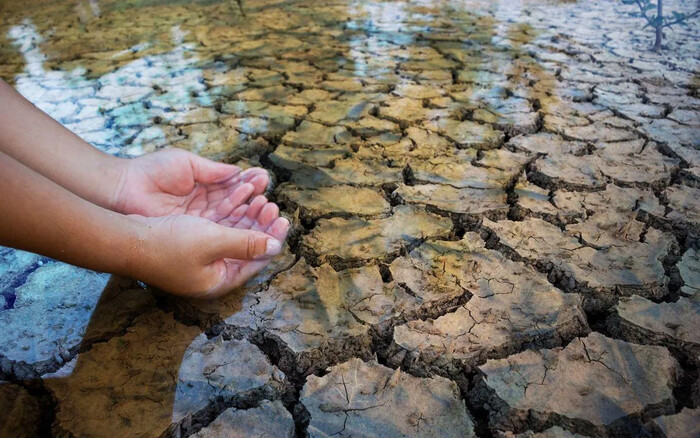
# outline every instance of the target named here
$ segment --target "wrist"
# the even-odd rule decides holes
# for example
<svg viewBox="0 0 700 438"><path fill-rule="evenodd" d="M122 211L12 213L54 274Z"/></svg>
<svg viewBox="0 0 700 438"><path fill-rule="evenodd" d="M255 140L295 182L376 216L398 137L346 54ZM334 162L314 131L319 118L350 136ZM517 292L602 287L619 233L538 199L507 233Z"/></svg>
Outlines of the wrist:
<svg viewBox="0 0 700 438"><path fill-rule="evenodd" d="M124 214L124 208L125 200L123 194L128 176L128 171L131 161L130 159L108 156L109 157L104 163L108 186L105 191L107 198L104 207L118 213Z"/></svg>
<svg viewBox="0 0 700 438"><path fill-rule="evenodd" d="M114 246L118 252L116 259L118 263L112 271L120 275L141 280L146 280L144 274L149 273L149 255L151 252L148 247L150 242L151 231L150 227L143 217L136 215L126 215L116 214L121 223L120 227L123 231L118 243Z"/></svg>

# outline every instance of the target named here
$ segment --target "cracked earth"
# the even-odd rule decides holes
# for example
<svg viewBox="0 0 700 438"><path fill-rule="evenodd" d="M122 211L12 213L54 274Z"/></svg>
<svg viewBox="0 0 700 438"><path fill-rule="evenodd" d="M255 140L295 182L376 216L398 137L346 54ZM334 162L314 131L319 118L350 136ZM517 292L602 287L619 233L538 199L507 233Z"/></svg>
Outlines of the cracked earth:
<svg viewBox="0 0 700 438"><path fill-rule="evenodd" d="M121 156L135 156L166 147L183 148L220 161L267 168L274 180L268 194L294 226L284 253L243 288L218 301L204 302L175 298L133 281L77 268L35 255L0 247L0 436L341 436L570 437L593 436L698 436L700 432L700 81L700 27L697 20L668 33L662 54L651 53L652 35L620 2L535 0L446 2L265 0L231 1L90 0L41 2L34 0L0 4L0 76L47 113L100 149ZM669 9L691 10L694 2L669 1Z"/></svg>

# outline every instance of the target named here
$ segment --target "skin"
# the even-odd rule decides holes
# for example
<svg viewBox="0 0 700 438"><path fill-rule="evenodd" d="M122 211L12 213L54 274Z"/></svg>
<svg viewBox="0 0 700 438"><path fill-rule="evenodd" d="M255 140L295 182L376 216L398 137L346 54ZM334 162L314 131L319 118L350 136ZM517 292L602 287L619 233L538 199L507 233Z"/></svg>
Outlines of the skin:
<svg viewBox="0 0 700 438"><path fill-rule="evenodd" d="M0 216L0 244L38 253L79 266L135 278L175 294L205 298L218 297L240 286L269 263L270 259L279 253L290 223L279 215L279 209L262 195L270 181L266 171L258 168L243 170L236 166L213 162L182 150L165 150L130 160L113 157L95 149L32 105L5 83L0 81L0 202L7 207Z"/></svg>

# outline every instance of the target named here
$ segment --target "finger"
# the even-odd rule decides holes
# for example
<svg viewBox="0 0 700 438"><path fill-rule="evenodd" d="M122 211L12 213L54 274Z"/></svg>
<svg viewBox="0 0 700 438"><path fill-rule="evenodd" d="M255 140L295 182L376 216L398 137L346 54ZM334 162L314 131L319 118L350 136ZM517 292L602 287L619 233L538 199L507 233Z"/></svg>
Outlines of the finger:
<svg viewBox="0 0 700 438"><path fill-rule="evenodd" d="M253 201L249 204L248 209L244 217L239 220L235 226L235 228L240 229L251 229L255 226L257 218L260 212L264 206L268 203L267 199L263 196L259 195L253 199Z"/></svg>
<svg viewBox="0 0 700 438"><path fill-rule="evenodd" d="M229 227L241 228L236 225L245 217L245 215L249 206L248 204L244 204L234 209L228 217L224 218L217 222L221 225Z"/></svg>
<svg viewBox="0 0 700 438"><path fill-rule="evenodd" d="M252 229L259 231L266 231L269 226L273 221L279 217L279 209L277 205L273 203L267 203L262 209L259 214Z"/></svg>
<svg viewBox="0 0 700 438"><path fill-rule="evenodd" d="M267 234L261 232L248 230L243 230L221 226L217 226L218 231L209 245L209 258L210 262L226 258L241 260L255 260L268 259L277 255L281 252L282 248L281 242Z"/></svg>
<svg viewBox="0 0 700 438"><path fill-rule="evenodd" d="M288 234L290 228L290 224L288 220L283 217L279 217L270 225L266 231L267 234L275 238L281 242L285 240Z"/></svg>
<svg viewBox="0 0 700 438"><path fill-rule="evenodd" d="M219 201L208 201L206 210L202 212L201 217L217 222L230 215L235 208L245 203L252 194L254 187L250 184L244 184L233 190L226 198Z"/></svg>
<svg viewBox="0 0 700 438"><path fill-rule="evenodd" d="M237 222L234 226L234 228L245 230L251 229L254 225L255 223L255 219L250 219L247 215L238 220Z"/></svg>
<svg viewBox="0 0 700 438"><path fill-rule="evenodd" d="M232 187L235 187L242 183L251 182L257 178L261 178L261 181L265 181L265 189L269 183L269 174L265 169L256 167L257 168L250 168L238 173L233 174L232 176L226 179L217 181L212 187L226 191L230 191ZM256 186L256 190L259 190L260 183L256 182L254 185Z"/></svg>
<svg viewBox="0 0 700 438"><path fill-rule="evenodd" d="M246 215L246 217L250 219L255 220L258 216L263 207L269 202L266 197L262 195L258 195L251 201L250 206Z"/></svg>
<svg viewBox="0 0 700 438"><path fill-rule="evenodd" d="M195 154L191 154L189 157L195 180L202 183L214 183L228 179L241 172L241 169L237 166L217 162L203 158Z"/></svg>
<svg viewBox="0 0 700 438"><path fill-rule="evenodd" d="M259 167L254 167L246 169L242 172L241 173L241 178L247 181L260 175L268 175L268 173L266 169Z"/></svg>
<svg viewBox="0 0 700 438"><path fill-rule="evenodd" d="M234 260L224 260L226 267L226 275L222 282L208 291L202 298L211 299L219 297L224 295L243 285L255 275L258 273L270 263L270 260L265 260L241 262Z"/></svg>
<svg viewBox="0 0 700 438"><path fill-rule="evenodd" d="M267 172L260 174L256 174L251 178L246 181L250 183L255 187L254 194L259 195L265 193L270 183L269 175L268 176Z"/></svg>
<svg viewBox="0 0 700 438"><path fill-rule="evenodd" d="M255 189L253 185L246 182L237 188L225 199L217 206L216 210L220 217L229 215L234 209L246 203L246 202L253 193Z"/></svg>
<svg viewBox="0 0 700 438"><path fill-rule="evenodd" d="M210 184L206 185L207 197L208 201L212 202L217 201L223 200L232 194L234 190L235 190L242 185L238 177L237 176L231 179L236 183L218 184Z"/></svg>

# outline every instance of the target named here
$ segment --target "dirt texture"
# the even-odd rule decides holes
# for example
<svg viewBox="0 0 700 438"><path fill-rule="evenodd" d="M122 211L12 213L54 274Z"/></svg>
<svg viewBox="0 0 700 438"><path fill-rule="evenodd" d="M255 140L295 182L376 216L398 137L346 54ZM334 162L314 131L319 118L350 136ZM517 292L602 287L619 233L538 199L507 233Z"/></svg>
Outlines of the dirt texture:
<svg viewBox="0 0 700 438"><path fill-rule="evenodd" d="M139 282L81 269L25 252L0 247L0 435L55 436L476 436L480 437L695 436L700 405L700 191L700 26L696 18L665 33L663 52L652 52L653 34L633 12L636 6L610 0L467 0L463 1L159 0L28 0L0 5L0 76L38 107L103 152L127 158L166 148L182 148L218 161L267 169L272 181L266 195L293 224L282 254L246 285L218 301L176 299ZM665 0L666 10L692 12L696 2Z"/></svg>

